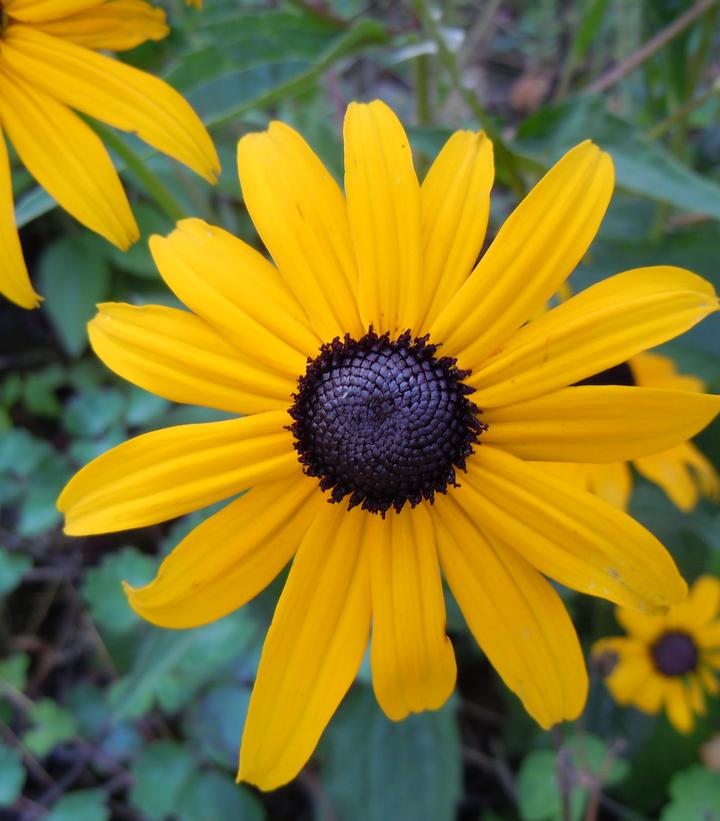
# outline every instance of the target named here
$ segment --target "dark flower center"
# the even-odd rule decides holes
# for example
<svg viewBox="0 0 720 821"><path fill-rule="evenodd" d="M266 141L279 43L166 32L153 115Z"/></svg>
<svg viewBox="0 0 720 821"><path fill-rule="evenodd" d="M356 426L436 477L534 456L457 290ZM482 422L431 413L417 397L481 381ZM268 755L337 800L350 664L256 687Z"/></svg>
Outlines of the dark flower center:
<svg viewBox="0 0 720 821"><path fill-rule="evenodd" d="M698 662L698 649L693 639L686 633L679 631L670 631L663 634L651 647L651 654L655 665L658 671L666 676L681 676L695 670Z"/></svg>
<svg viewBox="0 0 720 821"><path fill-rule="evenodd" d="M407 501L413 507L424 498L432 502L436 492L445 493L448 486L456 486L456 469L462 469L485 425L478 421L478 408L466 397L474 391L462 381L470 373L456 368L456 359L435 356L438 346L428 343L427 337L413 339L409 330L392 341L387 333L380 337L371 330L358 341L346 335L343 341L338 338L322 347L319 355L309 362L305 375L300 378L294 404L289 412L295 422L291 427L299 459L308 475L320 478L320 489L330 491L329 501L339 502L349 495L348 509L360 504L363 509L383 515L391 507L399 512Z"/></svg>
<svg viewBox="0 0 720 821"><path fill-rule="evenodd" d="M635 386L636 384L632 370L630 366L626 361L620 364L607 369L574 384L577 386L592 385L607 386L611 385L630 386Z"/></svg>

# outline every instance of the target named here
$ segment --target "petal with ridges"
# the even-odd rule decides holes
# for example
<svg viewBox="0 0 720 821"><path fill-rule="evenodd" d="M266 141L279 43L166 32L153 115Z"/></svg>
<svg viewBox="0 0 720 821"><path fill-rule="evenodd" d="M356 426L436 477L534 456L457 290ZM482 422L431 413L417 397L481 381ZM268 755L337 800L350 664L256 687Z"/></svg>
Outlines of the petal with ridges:
<svg viewBox="0 0 720 821"><path fill-rule="evenodd" d="M39 24L37 28L48 34L90 49L120 51L131 49L148 40L158 41L168 35L169 31L164 10L154 7L143 0L108 0L108 1L68 16Z"/></svg>
<svg viewBox="0 0 720 821"><path fill-rule="evenodd" d="M58 19L68 16L100 4L103 0L3 0L3 10L13 19L36 23Z"/></svg>
<svg viewBox="0 0 720 821"><path fill-rule="evenodd" d="M255 487L200 524L178 544L162 563L154 580L144 587L136 588L126 584L125 589L131 607L147 621L165 628L181 629L199 626L220 618L247 603L266 587L290 560L325 499L317 490L317 484L299 473L295 476Z"/></svg>
<svg viewBox="0 0 720 821"><path fill-rule="evenodd" d="M513 550L490 544L473 521L467 517L451 496L437 498L434 509L440 559L444 574L459 606L478 643L510 689L520 698L528 712L546 729L559 722L576 718L582 710L587 696L588 680L583 654L574 628L563 603L551 585Z"/></svg>
<svg viewBox="0 0 720 821"><path fill-rule="evenodd" d="M478 390L472 399L482 408L514 403L539 396L577 382L627 360L636 353L664 342L684 332L720 307L713 287L705 280L688 271L668 266L658 266L627 271L609 278L589 288L518 330L504 346L484 362L463 365L476 369L467 381Z"/></svg>
<svg viewBox="0 0 720 821"><path fill-rule="evenodd" d="M594 494L610 504L622 510L627 510L632 488L632 475L627 462L602 463L537 462L539 466L558 477Z"/></svg>
<svg viewBox="0 0 720 821"><path fill-rule="evenodd" d="M161 522L225 499L261 482L273 481L298 472L299 468L290 433L283 429L291 420L285 412L271 411L228 421L176 426L140 435L108 451L85 466L68 483L58 499L58 508L66 517L65 533L72 535L119 531Z"/></svg>
<svg viewBox="0 0 720 821"><path fill-rule="evenodd" d="M357 336L363 333L356 304L357 274L344 197L337 184L301 135L284 123L272 122L266 132L246 134L239 142L237 152L239 176L246 205L260 236L299 303L303 305L315 331L325 342L347 333Z"/></svg>
<svg viewBox="0 0 720 821"><path fill-rule="evenodd" d="M634 464L639 473L662 489L678 508L685 512L695 509L701 494L716 500L720 495L720 479L714 467L692 443L686 442L662 452L644 456L634 460Z"/></svg>
<svg viewBox="0 0 720 821"><path fill-rule="evenodd" d="M611 462L628 460L667 449L692 437L713 420L720 410L720 396L671 390L620 386L584 386L566 388L557 392L508 406L487 409L481 419L490 426L482 435L483 442L503 449L521 458L537 461L592 462Z"/></svg>
<svg viewBox="0 0 720 821"><path fill-rule="evenodd" d="M238 779L251 782L265 790L273 789L289 781L297 774L313 752L322 732L354 679L362 661L368 638L371 614L367 552L363 532L368 516L360 510L348 512L338 505L324 505L298 550L267 635L243 733Z"/></svg>
<svg viewBox="0 0 720 821"><path fill-rule="evenodd" d="M88 115L119 129L135 133L149 145L183 163L210 182L215 182L220 169L218 157L211 139L203 124L185 99L165 82L145 72L106 56L24 25L16 25L9 28L3 37L3 56L18 73L56 99Z"/></svg>
<svg viewBox="0 0 720 821"><path fill-rule="evenodd" d="M370 556L373 620L371 647L371 661L373 685L378 703L391 720L400 720L410 713L442 707L455 686L456 666L453 649L446 632L445 608L432 519L423 504L399 515L391 514L385 520L373 515L367 525L366 535Z"/></svg>
<svg viewBox="0 0 720 821"><path fill-rule="evenodd" d="M468 462L468 473L459 477L462 486L454 491L457 500L471 517L482 524L483 531L517 550L522 556L544 574L573 589L640 610L660 609L685 598L687 588L668 552L652 534L626 514L534 465L494 448L480 446Z"/></svg>
<svg viewBox="0 0 720 821"><path fill-rule="evenodd" d="M389 107L378 99L368 104L351 103L347 109L344 126L345 160L345 186L350 227L359 269L358 301L361 319L365 327L372 325L378 333L389 331L391 335L409 329L417 329L421 303L421 225L420 188L414 168L409 140L399 120Z"/></svg>
<svg viewBox="0 0 720 821"><path fill-rule="evenodd" d="M98 306L100 312L88 325L89 338L96 355L117 374L144 389L175 402L201 405L234 413L246 414L269 410L285 410L292 403L291 395L295 387L293 381L258 367L253 360L241 354L203 320L189 312L162 306L136 306L118 303L107 303Z"/></svg>
<svg viewBox="0 0 720 821"><path fill-rule="evenodd" d="M629 365L636 385L644 387L665 388L697 392L705 392L706 388L704 382L696 376L677 373L675 362L671 359L656 353L644 352L630 358Z"/></svg>
<svg viewBox="0 0 720 821"><path fill-rule="evenodd" d="M25 263L15 222L11 173L6 144L0 128L0 293L19 306L30 309L39 306L40 297L33 290Z"/></svg>
<svg viewBox="0 0 720 821"><path fill-rule="evenodd" d="M451 136L431 166L421 186L423 257L423 269L424 319L420 326L420 333L430 326L441 310L445 307L468 276L480 253L485 236L489 214L490 194L494 178L493 145L483 132L458 131Z"/></svg>
<svg viewBox="0 0 720 821"><path fill-rule="evenodd" d="M21 160L31 174L60 205L81 223L124 250L140 236L126 196L111 160L101 141L88 125L68 108L22 80L1 59L0 76L3 86L0 102L0 119ZM3 45L2 58L6 54Z"/></svg>
<svg viewBox="0 0 720 821"><path fill-rule="evenodd" d="M586 252L598 229L611 198L614 182L612 159L587 140L568 152L539 182L509 217L469 278L434 322L430 330L433 340L443 342L443 351L460 358L462 367L473 367L501 344L515 330L538 313L571 273Z"/></svg>
<svg viewBox="0 0 720 821"><path fill-rule="evenodd" d="M150 238L150 249L161 276L178 297L194 312L214 327L245 355L294 380L305 371L307 357L316 355L321 343L311 329L300 307L279 278L277 270L255 249L224 231L197 219L187 219L179 222L175 230L166 237L154 236Z"/></svg>

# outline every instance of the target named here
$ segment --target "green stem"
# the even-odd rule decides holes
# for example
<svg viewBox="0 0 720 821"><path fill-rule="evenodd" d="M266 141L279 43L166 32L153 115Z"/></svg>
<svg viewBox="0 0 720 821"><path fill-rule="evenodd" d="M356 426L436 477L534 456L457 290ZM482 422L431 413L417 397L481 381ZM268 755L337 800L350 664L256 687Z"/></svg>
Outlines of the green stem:
<svg viewBox="0 0 720 821"><path fill-rule="evenodd" d="M682 121L695 110L703 105L714 96L720 94L720 79L718 79L703 93L689 100L682 106L677 109L647 132L647 136L651 139L657 139L662 136L675 125Z"/></svg>
<svg viewBox="0 0 720 821"><path fill-rule="evenodd" d="M92 123L95 129L107 145L122 159L126 166L135 176L171 221L176 222L186 216L185 211L172 194L148 166L119 135L112 130L98 123Z"/></svg>
<svg viewBox="0 0 720 821"><path fill-rule="evenodd" d="M412 0L412 4L425 32L435 44L439 58L449 76L454 87L493 143L496 157L499 165L503 165L507 173L509 185L520 198L525 195L525 187L517 169L515 158L507 146L499 131L471 89L465 85L460 68L455 55L448 47L437 22L430 10L426 0Z"/></svg>

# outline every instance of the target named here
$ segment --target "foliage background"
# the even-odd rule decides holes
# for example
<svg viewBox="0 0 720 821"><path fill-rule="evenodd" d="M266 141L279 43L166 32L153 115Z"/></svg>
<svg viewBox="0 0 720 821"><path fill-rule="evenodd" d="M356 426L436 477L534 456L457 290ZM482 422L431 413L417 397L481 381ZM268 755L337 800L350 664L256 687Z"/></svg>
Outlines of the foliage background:
<svg viewBox="0 0 720 821"><path fill-rule="evenodd" d="M492 233L525 189L568 147L589 135L614 155L619 189L598 238L571 282L575 288L636 265L675 263L691 268L720 285L720 36L714 0L447 0L434 6L377 0L207 1L203 12L168 1L172 33L166 41L137 48L124 59L166 78L189 98L211 130L224 162L221 183L213 190L179 166L122 136L145 160L171 196L158 203L130 171L124 175L144 238L125 256L72 222L16 164L14 178L24 250L46 305L33 313L0 304L0 818L63 821L178 818L187 821L294 819L401 821L616 818L685 821L720 819L720 704L717 699L692 736L680 737L664 720L615 707L594 670L589 704L583 718L550 734L537 729L476 647L450 598L447 615L459 662L459 688L447 707L392 725L374 704L367 665L326 733L315 758L294 783L267 796L233 783L237 751L262 641L282 579L244 609L208 627L182 632L164 631L140 622L126 606L118 581L148 581L162 556L206 513L136 532L82 539L64 538L53 500L75 468L131 435L167 425L221 417L206 410L174 406L114 378L88 351L84 326L101 300L170 303L145 246L150 233L169 231L177 206L257 242L237 185L234 155L237 137L277 117L298 127L341 178L340 123L348 100L383 97L410 127L419 169L423 170L453 128L483 125L501 140L491 222ZM701 572L720 574L720 516L709 502L684 516L655 488L637 479L632 512L664 540L690 581ZM712 320L665 348L686 368L720 390L720 337ZM564 593L587 651L595 638L617 631L610 604ZM700 436L703 450L720 466L720 425Z"/></svg>

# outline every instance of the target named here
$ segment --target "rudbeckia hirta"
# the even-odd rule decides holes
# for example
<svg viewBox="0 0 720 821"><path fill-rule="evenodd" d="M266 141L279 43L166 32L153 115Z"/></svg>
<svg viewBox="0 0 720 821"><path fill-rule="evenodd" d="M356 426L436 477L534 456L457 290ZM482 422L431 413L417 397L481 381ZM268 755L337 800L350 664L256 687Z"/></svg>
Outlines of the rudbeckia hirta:
<svg viewBox="0 0 720 821"><path fill-rule="evenodd" d="M596 643L594 652L598 658L608 654L612 670L605 681L614 699L623 706L631 705L646 713L656 714L664 709L673 726L682 733L691 732L695 716L706 712L705 693L715 696L719 690L717 672L720 668L720 580L710 576L702 576L693 584L686 601L672 607L665 613L653 615L644 614L617 607L616 617L628 636L607 638Z"/></svg>
<svg viewBox="0 0 720 821"><path fill-rule="evenodd" d="M220 166L209 134L187 102L165 82L97 51L104 50L122 51L150 39L159 40L168 33L164 12L138 0L4 0L0 4L0 237L0 293L24 308L36 308L38 301L27 272L15 224L10 166L5 138L9 140L28 171L55 200L78 221L124 250L140 236L122 185L101 139L75 111L127 132L134 132L149 145L181 162L213 183Z"/></svg>
<svg viewBox="0 0 720 821"><path fill-rule="evenodd" d="M717 499L720 494L720 479L712 465L692 442L683 442L668 449L636 458L632 463L639 473L659 486L682 511L689 512L695 508L701 496ZM584 380L584 384L635 386L683 391L704 392L706 388L702 380L695 376L678 373L674 360L660 354L644 352L632 357L627 361ZM580 464L546 463L545 468L598 495L610 503L623 509L627 509L632 489L632 474L629 462Z"/></svg>
<svg viewBox="0 0 720 821"><path fill-rule="evenodd" d="M588 141L569 151L513 212L477 265L487 223L493 172L492 145L483 134L460 131L450 138L419 186L407 136L392 111L380 101L350 105L345 120L345 195L300 135L281 122L240 139L238 167L246 206L275 263L221 229L195 219L182 221L168 237L152 237L151 249L162 276L189 311L157 306L104 305L90 325L91 344L107 365L125 378L170 399L248 415L226 421L175 427L139 436L101 456L78 473L59 497L69 535L91 534L149 525L249 490L196 528L165 560L152 584L127 591L132 608L153 624L184 629L222 617L259 593L293 559L265 644L242 741L239 777L269 790L291 779L305 763L360 666L369 640L374 693L390 719L441 706L455 687L456 665L445 622L442 571L477 639L506 682L542 727L577 716L586 700L587 676L579 642L561 599L545 577L632 608L661 608L681 600L687 590L670 556L652 535L625 514L526 461L627 459L683 441L717 414L716 397L633 387L565 387L683 331L719 307L711 285L687 271L663 266L630 271L606 280L529 324L584 255L604 215L614 183L611 159Z"/></svg>

